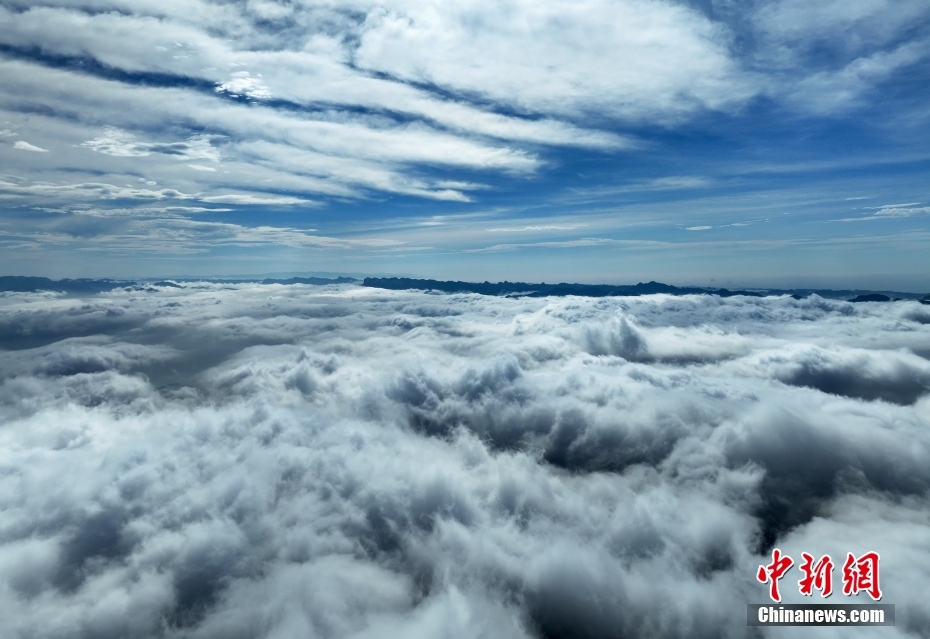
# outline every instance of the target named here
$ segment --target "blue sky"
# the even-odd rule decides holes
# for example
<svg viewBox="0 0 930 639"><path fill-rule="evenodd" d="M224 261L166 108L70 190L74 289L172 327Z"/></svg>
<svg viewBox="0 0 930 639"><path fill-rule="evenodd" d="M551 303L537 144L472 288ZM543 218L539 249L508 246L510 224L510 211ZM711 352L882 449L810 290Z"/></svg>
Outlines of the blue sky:
<svg viewBox="0 0 930 639"><path fill-rule="evenodd" d="M736 286L830 286L930 291L930 4L923 0L657 2L652 0L502 1L205 2L196 0L3 2L0 14L0 272L55 277L131 277L300 272L400 274L440 278L628 283L648 279L684 284Z"/></svg>

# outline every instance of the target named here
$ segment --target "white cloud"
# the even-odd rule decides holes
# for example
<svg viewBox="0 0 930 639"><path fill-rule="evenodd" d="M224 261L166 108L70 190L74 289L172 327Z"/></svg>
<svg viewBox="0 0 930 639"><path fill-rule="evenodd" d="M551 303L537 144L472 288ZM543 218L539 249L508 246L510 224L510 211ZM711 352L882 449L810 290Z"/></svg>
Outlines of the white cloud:
<svg viewBox="0 0 930 639"><path fill-rule="evenodd" d="M27 197L61 199L68 201L90 199L112 200L117 199L148 200L179 199L190 199L194 196L171 189L161 189L157 190L141 188L134 188L130 186L122 187L104 183L82 183L66 184L34 183L30 184L0 179L0 197Z"/></svg>
<svg viewBox="0 0 930 639"><path fill-rule="evenodd" d="M657 178L643 185L645 190L671 190L682 189L703 188L708 186L712 183L709 179L697 176L667 176L669 177Z"/></svg>
<svg viewBox="0 0 930 639"><path fill-rule="evenodd" d="M587 202L629 193L643 193L672 191L684 189L699 189L711 186L713 182L708 178L697 176L668 176L650 180L634 182L618 186L602 186L582 188L574 188L570 190L569 202Z"/></svg>
<svg viewBox="0 0 930 639"><path fill-rule="evenodd" d="M593 0L571 4L522 0L459 3L355 0L349 3L252 1L231 3L94 1L80 6L51 0L40 4L15 2L0 9L0 41L15 49L94 59L115 82L12 59L2 60L0 99L9 105L25 99L47 113L70 113L69 118L48 116L46 129L67 140L93 129L74 144L148 168L175 158L183 162L176 172L178 189L205 193L219 184L219 172L196 169L222 159L230 173L226 181L258 188L265 179L290 192L363 199L378 191L460 202L476 198L464 184L488 183L486 176L448 175L431 182L422 168L530 174L546 166L546 146L572 146L614 152L632 152L646 143L618 132L636 123L667 125L705 111L737 109L762 92L809 111L830 112L855 105L889 75L927 56L927 43L905 32L927 13L920 0L894 4L880 0L811 5L791 0L741 7L726 2L712 18L687 5L656 0ZM624 187L636 191L702 188L710 183L705 177L671 176ZM86 164L100 176L115 165L99 156ZM810 55L829 49L831 64L811 64ZM312 160L307 170L287 155ZM207 130L227 137L190 136ZM746 53L737 44L752 41L754 49ZM254 99L246 103L228 99L232 95Z"/></svg>
<svg viewBox="0 0 930 639"><path fill-rule="evenodd" d="M394 238L367 234L350 237L333 237L316 233L317 229L264 225L249 226L235 223L198 220L190 214L230 212L230 208L186 206L150 206L128 208L77 208L72 211L47 211L58 213L43 222L3 234L5 239L15 238L21 247L53 246L121 255L127 251L147 255L173 255L202 253L225 247L281 247L344 250L382 250L402 246L404 242ZM309 205L313 203L291 198L258 197L247 194L231 194L209 201L213 203L272 206Z"/></svg>
<svg viewBox="0 0 930 639"><path fill-rule="evenodd" d="M842 218L831 221L844 222L874 221L898 218L905 218L922 215L930 214L930 207L924 206L919 206L920 203L891 204L875 207L863 207L867 209L878 209L873 213L866 216Z"/></svg>
<svg viewBox="0 0 930 639"><path fill-rule="evenodd" d="M923 35L911 33L913 25L925 22L930 15L927 5L919 0L858 0L847 2L836 0L814 3L792 0L778 0L747 9L747 16L755 27L758 46L756 62L773 76L769 84L771 92L785 96L799 110L827 113L845 110L860 105L869 94L893 73L930 55L930 42Z"/></svg>
<svg viewBox="0 0 930 639"><path fill-rule="evenodd" d="M919 42L908 42L890 51L880 51L854 59L841 69L817 72L801 79L791 91L791 98L804 109L816 112L831 112L856 106L869 90L897 70L927 57L930 52L930 40Z"/></svg>
<svg viewBox="0 0 930 639"><path fill-rule="evenodd" d="M254 14L264 20L278 20L292 15L293 7L286 3L281 3L263 0L248 0L247 5L248 11Z"/></svg>
<svg viewBox="0 0 930 639"><path fill-rule="evenodd" d="M634 240L630 241L596 237L586 237L578 239L559 241L547 241L520 243L497 244L490 246L465 250L464 253L478 253L508 251L527 248L552 248L561 249L585 247L615 245L638 246L655 244L655 242Z"/></svg>
<svg viewBox="0 0 930 639"><path fill-rule="evenodd" d="M876 217L910 217L910 216L926 214L930 213L930 207L922 206L891 205L884 207L872 215Z"/></svg>
<svg viewBox="0 0 930 639"><path fill-rule="evenodd" d="M183 142L138 142L135 135L114 127L106 127L102 135L82 143L82 146L97 152L117 157L145 157L154 154L166 155L182 161L197 160L205 160L220 161L219 151L211 145L211 137L202 135L192 137ZM206 168L209 172L214 169Z"/></svg>
<svg viewBox="0 0 930 639"><path fill-rule="evenodd" d="M923 599L930 572L926 547L930 453L926 407L930 381L926 347L930 322L915 319L916 301L863 306L822 299L685 297L518 299L389 291L351 287L187 283L145 286L83 298L28 295L0 298L0 341L18 346L0 364L0 502L0 603L9 632L56 637L164 636L227 637L533 637L538 635L745 637L745 602L764 600L766 589L753 578L771 542L790 554L880 551L885 601L896 603L897 626L884 629L893 638L926 633ZM802 602L795 588L784 587L788 602Z"/></svg>
<svg viewBox="0 0 930 639"><path fill-rule="evenodd" d="M78 81L66 73L17 62L1 63L8 67L10 88L38 97L47 81L58 84L62 101L49 108L71 108L83 102L83 109L111 121L113 127L84 144L108 156L118 152L163 165L174 160L202 159L219 160L221 152L226 170L234 171L237 183L268 189L267 179L275 181L277 188L352 197L365 197L364 189L397 191L443 199L467 199L459 189L441 187L441 179L434 186L408 174L410 165L426 164L522 174L534 171L542 164L538 157L523 150L467 139L417 124L409 124L373 129L363 121L330 121L326 119L299 118L268 108L215 102L213 98L176 89L137 88L89 78ZM127 127L157 126L159 120L149 121L150 103L158 103L163 115L182 120L199 117L199 126L226 134L226 138L199 136L184 140L150 141L127 137ZM217 187L210 173L202 172L203 191ZM111 169L125 170L126 164L108 164ZM191 180L190 171L184 170L185 177L178 179Z"/></svg>
<svg viewBox="0 0 930 639"><path fill-rule="evenodd" d="M460 91L471 92L532 112L574 115L594 112L635 119L674 118L700 107L721 108L743 101L755 91L728 55L726 31L684 6L646 0L611 2L595 1L572 5L512 0L491 5L474 1L454 4L399 2L369 12L355 59L363 67Z"/></svg>
<svg viewBox="0 0 930 639"><path fill-rule="evenodd" d="M252 194L221 194L223 195L203 196L198 198L199 200L210 203L240 204L247 205L314 205L314 202L300 198L288 196L268 196Z"/></svg>
<svg viewBox="0 0 930 639"><path fill-rule="evenodd" d="M203 12L169 11L170 19L159 11L159 19L132 13L146 10L138 5L126 6L126 16L103 12L90 18L78 12L36 7L19 14L6 14L6 19L19 44L51 40L59 52L76 56L88 52L107 64L136 71L170 72L190 77L210 76L219 91L264 98L271 95L303 104L323 103L403 112L465 132L530 142L618 149L632 144L630 140L619 135L586 129L554 119L527 119L504 116L462 102L449 100L403 84L376 78L345 65L352 53L343 45L358 25L346 16L308 7L297 13L299 40L291 42L251 44L255 34L250 16L228 11L220 12L196 2ZM234 71L231 78L219 70L244 66L262 71ZM184 42L185 57L167 56L177 48L177 40ZM208 35L207 31L226 30L226 38ZM342 35L330 33L335 25L345 30ZM120 41L119 47L111 44L113 38ZM162 51L165 55L152 55L153 50Z"/></svg>
<svg viewBox="0 0 930 639"><path fill-rule="evenodd" d="M761 7L754 14L754 20L761 30L793 44L810 46L817 41L840 41L847 39L846 47L858 47L884 43L897 37L900 31L927 15L928 11L926 4L917 0L894 1L890 0L828 0L816 3L809 3L802 0L777 0Z"/></svg>
<svg viewBox="0 0 930 639"><path fill-rule="evenodd" d="M762 93L775 100L772 113L781 113L786 99L801 110L824 113L872 102L870 92L926 57L923 35L907 26L924 23L924 2L836 2L694 3L636 0L459 2L247 2L90 0L80 3L10 0L0 10L0 43L8 53L0 62L0 127L20 137L4 137L0 152L19 165L31 188L1 188L10 211L21 206L61 207L70 197L97 207L178 203L230 202L236 206L309 206L355 199L359 225L369 226L373 206L414 211L401 203L421 197L422 214L479 208L482 201L516 204L509 194L516 188L550 213L506 211L446 237L384 232L410 246L433 246L432 262L448 251L622 246L621 237L668 239L686 207L660 207L656 202L708 196L736 188L750 206L763 206L749 194L768 178L758 173L717 180L719 153L703 168L696 154L671 155L662 150L684 143L674 126L696 115L693 126L719 128ZM585 205L599 198L622 202L609 223L594 224L582 233L545 218L559 207ZM517 245L517 236L493 237L504 243L489 247L487 228L524 229L563 243ZM54 152L26 154L13 149L13 140L29 140ZM617 156L635 152L666 167L666 173ZM595 185L572 200L564 195L569 183ZM696 138L677 129L696 144L717 144L729 136ZM888 121L876 119L883 135L899 135ZM743 114L749 123L762 116L754 106ZM797 170L827 166L810 162L791 164ZM732 220L709 216L718 229ZM695 242L715 234L685 233ZM730 133L742 137L748 129L738 126ZM49 231L47 238L74 238ZM899 93L885 97L900 106ZM605 179L619 186L599 189Z"/></svg>
<svg viewBox="0 0 930 639"><path fill-rule="evenodd" d="M319 205L312 200L291 196L269 195L259 193L225 193L213 195L184 193L175 189L165 188L160 189L138 188L129 185L121 186L105 183L84 183L60 184L16 182L0 178L0 198L28 198L60 200L68 203L85 200L195 200L207 203L278 206L295 205L314 206Z"/></svg>
<svg viewBox="0 0 930 639"><path fill-rule="evenodd" d="M47 153L48 150L31 144L25 141L19 140L14 143L13 147L20 150L31 151L29 152Z"/></svg>
<svg viewBox="0 0 930 639"><path fill-rule="evenodd" d="M259 77L252 77L248 71L239 71L232 73L229 81L219 84L216 88L216 92L224 92L229 94L235 98L241 95L255 99L267 99L272 97L272 93Z"/></svg>
<svg viewBox="0 0 930 639"><path fill-rule="evenodd" d="M442 181L431 183L422 179L408 177L394 167L378 162L376 157L371 159L338 157L310 150L300 150L284 144L274 144L266 142L252 142L239 145L241 151L262 163L281 168L299 175L320 176L330 176L342 183L384 191L402 193L440 199L455 199L466 202L468 198L461 192L462 186ZM500 161L514 166L515 170L533 170L533 160L516 154L505 153L502 158L492 151L473 147L459 149L464 153L469 153L477 163ZM468 156L462 155L455 158L462 162L468 162ZM381 148L377 152L384 153L387 149ZM472 190L470 183L466 189Z"/></svg>
<svg viewBox="0 0 930 639"><path fill-rule="evenodd" d="M141 157L150 155L151 151L143 145L138 145L135 141L135 136L114 127L108 127L102 136L83 142L81 145L97 152L118 157Z"/></svg>
<svg viewBox="0 0 930 639"><path fill-rule="evenodd" d="M895 208L910 207L917 206L921 204L920 202L910 202L908 203L887 204L878 206L862 207L864 209L869 210Z"/></svg>
<svg viewBox="0 0 930 639"><path fill-rule="evenodd" d="M520 227L498 227L485 229L488 232L535 232L542 231L565 230L572 230L587 226L587 224L577 224L573 225L531 225Z"/></svg>

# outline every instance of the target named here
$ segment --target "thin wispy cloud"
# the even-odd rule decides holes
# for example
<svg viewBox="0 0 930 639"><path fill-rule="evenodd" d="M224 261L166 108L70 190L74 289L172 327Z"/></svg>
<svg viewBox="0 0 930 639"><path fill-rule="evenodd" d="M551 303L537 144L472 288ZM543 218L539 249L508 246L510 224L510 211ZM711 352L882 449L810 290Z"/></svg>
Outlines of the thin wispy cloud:
<svg viewBox="0 0 930 639"><path fill-rule="evenodd" d="M913 203L895 204L873 207L862 207L866 209L876 210L875 212L865 216L841 218L833 221L846 222L869 221L879 221L887 219L906 218L930 214L930 207L924 206L920 206L921 202L911 202Z"/></svg>
<svg viewBox="0 0 930 639"><path fill-rule="evenodd" d="M558 231L573 230L588 226L587 224L565 225L531 225L520 227L498 227L485 229L488 232L529 232L552 231Z"/></svg>
<svg viewBox="0 0 930 639"><path fill-rule="evenodd" d="M137 141L134 135L113 127L107 127L102 135L93 139L83 142L81 146L85 147L97 152L118 157L143 157L155 154L160 154L174 157L180 160L208 160L217 161L221 158L218 149L211 145L211 136L194 136L183 142L143 142Z"/></svg>
<svg viewBox="0 0 930 639"><path fill-rule="evenodd" d="M41 153L47 153L48 150L34 145L22 140L18 140L13 143L13 148L26 151Z"/></svg>

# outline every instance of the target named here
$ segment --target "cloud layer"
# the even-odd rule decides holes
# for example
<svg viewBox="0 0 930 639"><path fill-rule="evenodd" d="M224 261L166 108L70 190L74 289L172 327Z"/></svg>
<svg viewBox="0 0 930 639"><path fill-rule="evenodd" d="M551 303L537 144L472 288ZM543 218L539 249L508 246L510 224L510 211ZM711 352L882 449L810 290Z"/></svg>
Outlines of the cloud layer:
<svg viewBox="0 0 930 639"><path fill-rule="evenodd" d="M0 4L0 117L23 133L42 135L41 143L16 140L15 149L48 150L59 166L89 161L107 172L116 167L72 148L124 157L122 165L156 178L169 179L179 191L191 181L202 189L289 190L303 193L363 197L382 192L438 199L468 199L464 190L441 188L434 170L528 174L546 164L544 147L569 147L609 151L637 148L637 137L621 133L637 126L669 126L712 111L733 113L761 95L816 113L839 112L854 105L893 73L930 56L930 42L923 30L909 28L929 19L925 2L832 2L813 7L791 0L761 3L681 3L652 0L590 0L570 4L513 0L495 2L251 1L217 3L201 0L156 3L98 0L81 3L7 0ZM166 161L194 157L214 162L218 176L203 170ZM28 123L25 113L49 118L43 127Z"/></svg>
<svg viewBox="0 0 930 639"><path fill-rule="evenodd" d="M925 170L930 76L930 10L923 0L856 0L811 4L794 0L578 0L413 1L407 0L81 0L0 0L0 262L9 273L62 277L210 276L291 271L294 264L329 272L335 259L346 272L533 280L563 275L575 281L604 282L609 274L704 285L745 274L734 286L798 286L790 278L824 274L814 286L924 290ZM850 201L912 202L918 205L862 215ZM529 255L554 268L541 276L523 265ZM807 223L840 220L871 220L865 240L859 225ZM148 246L147 258L124 265L126 251ZM871 263L850 243L873 242ZM484 229L508 229L507 240L493 239ZM153 207L173 206L172 215L152 215Z"/></svg>
<svg viewBox="0 0 930 639"><path fill-rule="evenodd" d="M508 299L340 287L188 284L111 292L84 299L47 294L7 294L1 299L0 432L0 617L12 637L712 637L747 637L744 603L764 601L765 587L754 581L755 570L773 543L792 555L880 551L885 602L897 605L896 636L925 636L930 628L922 595L928 588L927 488L930 483L930 313L918 303L853 304L820 299L687 297ZM785 580L788 602L801 598ZM842 636L824 627L817 636Z"/></svg>

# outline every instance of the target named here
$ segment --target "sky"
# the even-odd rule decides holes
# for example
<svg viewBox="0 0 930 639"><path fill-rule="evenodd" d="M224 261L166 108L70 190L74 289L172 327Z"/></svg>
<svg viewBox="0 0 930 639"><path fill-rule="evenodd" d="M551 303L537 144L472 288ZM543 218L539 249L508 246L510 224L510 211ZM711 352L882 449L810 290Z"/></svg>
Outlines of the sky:
<svg viewBox="0 0 930 639"><path fill-rule="evenodd" d="M0 272L9 275L134 278L327 272L455 279L632 283L654 279L674 284L887 289L926 293L930 286L930 7L924 0L619 1L310 1L94 0L29 2L1 0L0 13Z"/></svg>
<svg viewBox="0 0 930 639"><path fill-rule="evenodd" d="M350 284L321 286L202 282L120 288L82 298L51 293L0 293L0 634L11 639L377 639L388 636L415 639L789 639L800 635L795 627L747 628L746 603L769 603L769 588L755 577L776 546L796 562L780 583L784 603L872 604L869 594L843 595L842 567L847 554L880 553L881 603L895 605L894 628L811 627L801 632L812 639L924 638L930 635L930 308L915 301L858 304L818 297L683 296L520 298L384 290ZM803 552L834 561L832 597L799 593Z"/></svg>

